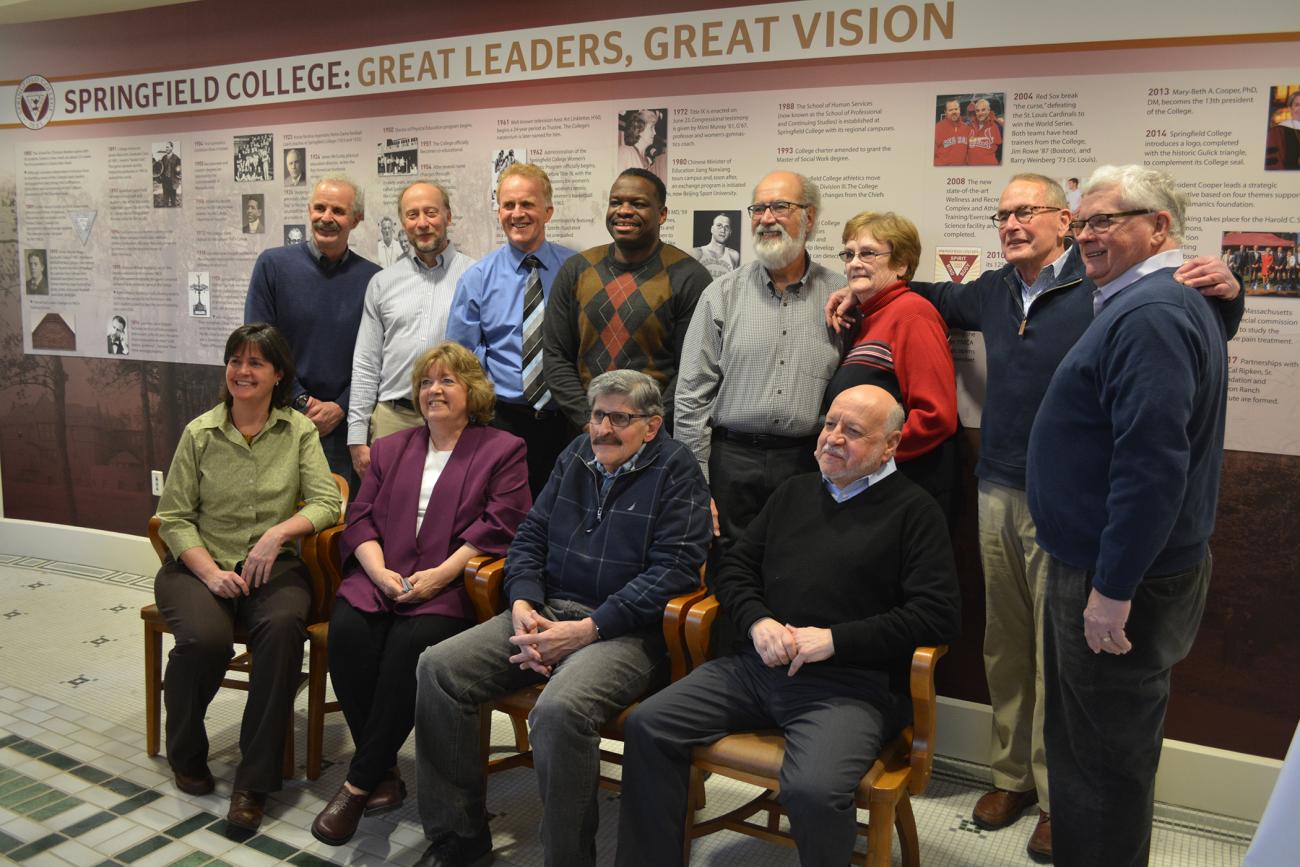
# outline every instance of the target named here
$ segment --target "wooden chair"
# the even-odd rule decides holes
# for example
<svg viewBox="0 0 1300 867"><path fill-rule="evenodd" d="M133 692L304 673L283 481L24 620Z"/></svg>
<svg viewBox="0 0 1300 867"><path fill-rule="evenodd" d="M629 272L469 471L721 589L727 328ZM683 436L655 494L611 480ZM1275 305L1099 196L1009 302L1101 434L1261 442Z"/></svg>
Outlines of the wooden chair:
<svg viewBox="0 0 1300 867"><path fill-rule="evenodd" d="M325 701L326 677L322 677L308 682L308 710L306 775L309 780L319 779L323 762L323 731L325 714L341 710L338 701ZM340 533L322 532L318 545L320 565L326 580L329 598L333 600L342 579L342 565L340 555ZM324 617L308 626L309 654L309 671L328 672L329 611ZM487 555L471 558L464 571L466 585L470 584L474 573L494 558Z"/></svg>
<svg viewBox="0 0 1300 867"><path fill-rule="evenodd" d="M785 743L778 730L731 734L708 746L693 749L690 794L683 864L688 862L693 839L726 829L792 848L795 841L779 827L782 808L776 798ZM859 833L866 832L867 854L856 856L853 863L887 867L892 863L891 828L897 828L904 867L919 867L919 842L909 796L922 794L931 776L937 705L934 678L937 660L947 652L947 646L917 648L912 659L910 682L914 721L885 746L859 785L856 797L857 808L869 810L869 824L859 823ZM763 788L764 792L741 807L704 822L695 822L704 775L712 773L732 778ZM716 597L710 596L688 610L682 630L693 667L707 660L710 630L720 608ZM766 821L760 824L748 820L757 813L766 812Z"/></svg>
<svg viewBox="0 0 1300 867"><path fill-rule="evenodd" d="M142 607L140 616L144 623L145 657L144 661L145 683L146 747L148 756L159 755L161 736L161 699L163 682L162 635L171 631L155 603ZM327 623L332 609L337 580L331 583L323 567L327 549L337 550L337 537L343 530L342 516L339 523L319 533L304 537L301 543L301 556L309 571L312 587L308 624ZM309 749L313 741L313 733L319 750L320 733L311 731L312 721L318 718L323 722L323 712L315 713L311 698L318 692L323 702L325 679L327 675L326 659L310 658L307 672L300 674L295 692L300 692L304 685L309 686ZM246 651L235 656L227 666L227 675L222 682L223 687L248 691L252 661L250 652ZM285 778L295 777L295 754L292 716L286 731L282 773ZM155 515L149 520L148 537L160 560L164 560L170 553L160 535L161 520ZM337 474L332 474L346 508L349 489L347 481ZM234 638L236 643L247 644L247 636L237 629ZM319 776L319 756L314 777Z"/></svg>
<svg viewBox="0 0 1300 867"><path fill-rule="evenodd" d="M485 773L489 774L520 766L533 767L533 758L528 736L527 718L546 684L537 684L516 691L482 706L480 717L480 744ZM666 604L662 630L669 650L671 680L680 679L689 669L682 633L685 614L693 604L704 598L707 592L701 587L693 591L673 598ZM484 622L504 610L503 588L505 560L496 560L479 569L470 582L468 575L466 583L478 622ZM514 753L493 759L490 755L491 711L498 711L510 717L514 735ZM624 723L634 704L624 710L601 729L601 737L622 741ZM600 760L621 765L621 754L601 749ZM601 775L601 785L607 788L618 789L618 781Z"/></svg>

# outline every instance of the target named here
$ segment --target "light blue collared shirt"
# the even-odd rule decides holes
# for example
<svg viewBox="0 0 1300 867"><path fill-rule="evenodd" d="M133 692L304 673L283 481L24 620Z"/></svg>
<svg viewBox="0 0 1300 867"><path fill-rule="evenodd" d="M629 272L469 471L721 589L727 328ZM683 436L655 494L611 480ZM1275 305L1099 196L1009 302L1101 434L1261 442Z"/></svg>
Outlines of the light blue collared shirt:
<svg viewBox="0 0 1300 867"><path fill-rule="evenodd" d="M1114 280L1093 290L1093 302L1094 316L1098 315L1111 298L1140 279L1156 271L1168 268L1180 268L1184 260L1182 250L1178 248L1158 253L1131 267Z"/></svg>
<svg viewBox="0 0 1300 867"><path fill-rule="evenodd" d="M1067 245L1064 252L1055 260L1040 271L1032 285L1028 285L1017 269L1014 272L1021 289L1023 315L1027 315L1034 300L1055 284L1071 248Z"/></svg>
<svg viewBox="0 0 1300 867"><path fill-rule="evenodd" d="M522 404L523 298L529 274L523 262L526 255L509 244L505 244L482 259L461 276L453 298L446 330L446 338L458 342L475 353L495 387L497 400ZM540 276L544 299L549 299L552 284L560 267L576 251L545 240L534 254L541 262Z"/></svg>
<svg viewBox="0 0 1300 867"><path fill-rule="evenodd" d="M892 458L875 472L860 478L841 488L836 485L823 475L823 482L828 492L837 503L842 503L866 490L871 486L877 484L896 471L896 461Z"/></svg>

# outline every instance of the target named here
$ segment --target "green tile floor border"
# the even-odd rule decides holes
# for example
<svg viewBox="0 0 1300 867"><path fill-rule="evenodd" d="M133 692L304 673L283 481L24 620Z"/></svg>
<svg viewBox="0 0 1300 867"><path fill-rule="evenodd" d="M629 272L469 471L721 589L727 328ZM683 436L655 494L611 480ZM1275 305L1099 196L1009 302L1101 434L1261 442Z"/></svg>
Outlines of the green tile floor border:
<svg viewBox="0 0 1300 867"><path fill-rule="evenodd" d="M122 797L120 802L74 822L59 832L52 832L26 843L0 830L0 859L19 863L36 857L62 843L76 838L120 817L129 817L131 812L164 797L164 793L144 787L23 737L13 734L0 737L0 749L8 747L27 759L35 759ZM271 836L230 825L225 819L206 811L200 811L100 862L104 865L132 864L170 844L202 829L242 844L259 853L302 867L316 867L333 863ZM0 763L0 805L37 822L41 822L87 802ZM219 867L227 863L207 853L195 852L171 864Z"/></svg>

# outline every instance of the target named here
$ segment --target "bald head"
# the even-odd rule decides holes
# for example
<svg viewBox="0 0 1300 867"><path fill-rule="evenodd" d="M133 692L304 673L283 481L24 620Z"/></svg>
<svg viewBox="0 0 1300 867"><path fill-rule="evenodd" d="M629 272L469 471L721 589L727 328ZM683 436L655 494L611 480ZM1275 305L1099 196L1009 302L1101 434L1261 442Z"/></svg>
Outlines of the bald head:
<svg viewBox="0 0 1300 867"><path fill-rule="evenodd" d="M905 417L903 409L887 391L875 385L860 385L841 392L831 404L818 440L816 455L822 474L838 487L843 487L882 468L893 458L898 446Z"/></svg>

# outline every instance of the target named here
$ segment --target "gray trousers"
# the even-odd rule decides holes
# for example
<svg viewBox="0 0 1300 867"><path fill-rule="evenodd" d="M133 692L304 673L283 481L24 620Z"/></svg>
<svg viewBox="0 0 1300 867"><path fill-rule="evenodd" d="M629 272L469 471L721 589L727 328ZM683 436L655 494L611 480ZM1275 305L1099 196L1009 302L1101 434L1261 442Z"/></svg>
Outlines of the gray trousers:
<svg viewBox="0 0 1300 867"><path fill-rule="evenodd" d="M568 656L556 666L528 721L543 810L542 837L546 864L561 867L596 864L595 837L598 822L599 728L661 681L668 670L664 643L657 623L654 628L597 642ZM417 666L416 738L419 812L426 836L432 840L447 832L469 838L486 826L486 781L480 755L480 704L544 679L507 661L516 651L508 639L513 632L511 614L507 612L425 650ZM576 620L587 616L591 610L574 602L551 600L541 612L550 620Z"/></svg>
<svg viewBox="0 0 1300 867"><path fill-rule="evenodd" d="M786 739L778 799L787 812L802 866L840 867L850 861L856 837L855 789L885 743L911 717L908 698L889 692L886 674L825 663L811 664L789 678L787 666L768 668L753 650L710 661L638 705L626 724L617 867L660 867L682 863L690 756L693 747L710 744L731 732L781 728Z"/></svg>

